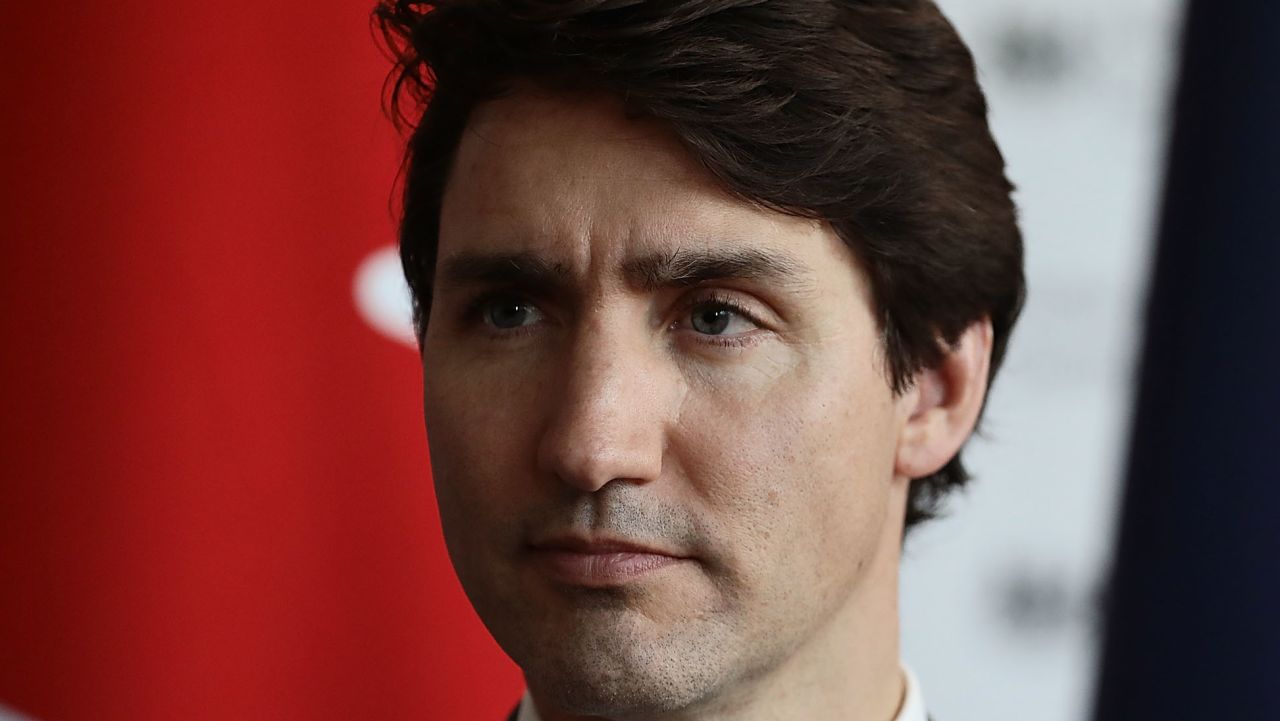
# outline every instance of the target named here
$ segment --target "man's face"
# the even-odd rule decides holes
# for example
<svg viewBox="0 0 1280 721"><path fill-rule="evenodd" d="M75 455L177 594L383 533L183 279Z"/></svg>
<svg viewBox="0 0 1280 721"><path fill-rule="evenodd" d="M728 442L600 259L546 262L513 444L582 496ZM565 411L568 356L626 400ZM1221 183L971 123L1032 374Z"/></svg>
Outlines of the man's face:
<svg viewBox="0 0 1280 721"><path fill-rule="evenodd" d="M649 121L628 119L611 101L525 91L479 107L460 146L443 204L434 297L424 346L425 407L434 476L447 545L464 588L498 643L520 664L538 701L575 713L659 712L692 707L726 695L804 655L883 599L893 576L875 571L895 564L905 480L895 477L893 457L907 413L888 387L867 280L850 250L824 225L758 208L726 194L665 130Z"/></svg>

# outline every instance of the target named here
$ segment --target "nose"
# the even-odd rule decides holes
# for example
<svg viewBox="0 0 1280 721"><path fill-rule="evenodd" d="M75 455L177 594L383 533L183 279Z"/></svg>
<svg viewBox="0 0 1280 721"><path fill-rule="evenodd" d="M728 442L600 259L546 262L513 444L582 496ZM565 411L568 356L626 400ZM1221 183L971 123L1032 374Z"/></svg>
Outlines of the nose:
<svg viewBox="0 0 1280 721"><path fill-rule="evenodd" d="M551 413L538 446L538 467L583 492L595 492L613 480L634 483L646 483L658 479L662 466L667 428L672 415L672 399L678 383L666 369L661 354L643 337L631 338L596 327L579 331L562 359L560 383L550 400Z"/></svg>

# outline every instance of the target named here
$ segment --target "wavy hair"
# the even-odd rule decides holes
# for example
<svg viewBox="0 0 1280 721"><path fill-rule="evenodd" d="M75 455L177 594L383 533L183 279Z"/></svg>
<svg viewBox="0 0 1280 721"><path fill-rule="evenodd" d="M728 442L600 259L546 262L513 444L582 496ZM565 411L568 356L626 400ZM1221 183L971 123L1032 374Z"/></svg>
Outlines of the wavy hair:
<svg viewBox="0 0 1280 721"><path fill-rule="evenodd" d="M472 108L507 91L518 80L532 80L568 90L606 91L622 98L628 110L666 123L687 149L729 192L754 204L827 223L855 252L868 272L878 315L888 379L896 394L907 390L918 372L938 364L970 324L989 316L995 332L990 376L997 372L1025 295L1021 242L1005 164L988 128L986 100L977 84L971 53L932 1L924 0L380 0L372 14L394 63L386 88L388 112L409 137L405 158L400 250L421 342L430 307L441 201L454 154ZM911 481L906 527L934 516L944 495L969 479L958 452L938 473Z"/></svg>

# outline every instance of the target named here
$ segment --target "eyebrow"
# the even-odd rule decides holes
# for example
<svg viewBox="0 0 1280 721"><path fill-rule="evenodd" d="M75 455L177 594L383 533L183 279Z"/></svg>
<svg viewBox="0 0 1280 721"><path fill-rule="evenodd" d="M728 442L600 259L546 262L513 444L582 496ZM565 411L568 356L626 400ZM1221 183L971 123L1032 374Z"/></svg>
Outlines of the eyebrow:
<svg viewBox="0 0 1280 721"><path fill-rule="evenodd" d="M622 265L622 275L628 284L644 292L671 287L690 287L716 280L747 280L787 286L805 286L805 266L788 256L755 249L678 250L668 253L654 253L625 260ZM515 286L548 293L565 293L572 284L572 274L566 264L550 262L531 252L493 253L463 252L442 261L437 280L460 285L490 284Z"/></svg>
<svg viewBox="0 0 1280 721"><path fill-rule="evenodd" d="M535 291L552 292L563 291L570 285L571 275L567 267L562 264L549 262L540 256L529 252L495 253L463 252L446 259L438 269L436 283L445 282L458 285L506 285L522 287Z"/></svg>
<svg viewBox="0 0 1280 721"><path fill-rule="evenodd" d="M714 280L740 280L763 281L784 285L798 284L804 276L804 267L790 257L753 248L742 249L680 250L666 254L654 254L628 260L623 263L623 274L631 284L642 290L649 291L665 287L687 287Z"/></svg>

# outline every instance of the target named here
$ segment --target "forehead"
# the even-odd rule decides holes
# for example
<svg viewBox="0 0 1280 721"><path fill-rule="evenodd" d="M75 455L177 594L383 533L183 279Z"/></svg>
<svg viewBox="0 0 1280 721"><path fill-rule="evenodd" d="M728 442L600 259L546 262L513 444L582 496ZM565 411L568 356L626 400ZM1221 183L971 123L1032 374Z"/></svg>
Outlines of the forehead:
<svg viewBox="0 0 1280 721"><path fill-rule="evenodd" d="M440 232L440 259L461 251L533 252L547 257L574 274L600 274L623 267L627 260L659 253L732 249L739 246L787 257L800 267L812 267L816 253L843 255L846 251L823 224L770 211L731 195L703 168L666 127L655 121L627 116L618 100L608 96L567 95L526 88L477 107L461 140L443 202Z"/></svg>
<svg viewBox="0 0 1280 721"><path fill-rule="evenodd" d="M503 213L533 197L547 202L574 190L580 195L603 183L614 189L630 186L633 191L653 193L656 189L715 191L708 175L679 144L670 131L652 120L626 117L619 101L608 95L570 95L531 89L523 89L476 107L460 143L446 197L483 189L475 198L485 211ZM472 187L471 181L478 181L484 188Z"/></svg>

